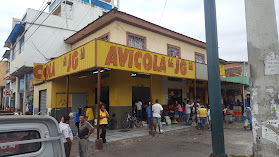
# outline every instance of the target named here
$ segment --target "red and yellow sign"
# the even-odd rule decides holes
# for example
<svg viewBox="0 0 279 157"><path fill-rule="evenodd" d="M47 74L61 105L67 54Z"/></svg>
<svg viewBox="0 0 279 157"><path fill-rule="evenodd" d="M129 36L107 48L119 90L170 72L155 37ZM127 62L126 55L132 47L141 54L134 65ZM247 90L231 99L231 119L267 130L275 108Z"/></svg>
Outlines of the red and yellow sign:
<svg viewBox="0 0 279 157"><path fill-rule="evenodd" d="M195 79L195 65L193 61L189 61L168 56L154 53L125 46L99 40L97 42L97 66L100 67L115 69L144 73L163 75L173 77L188 78Z"/></svg>
<svg viewBox="0 0 279 157"><path fill-rule="evenodd" d="M88 43L63 55L45 64L45 74L46 80L48 80L67 75L75 73L89 69L94 67L95 65L95 41L92 41Z"/></svg>
<svg viewBox="0 0 279 157"><path fill-rule="evenodd" d="M31 83L36 84L38 84L43 82L44 80L45 82L45 64L41 63L34 63L33 74L33 82Z"/></svg>

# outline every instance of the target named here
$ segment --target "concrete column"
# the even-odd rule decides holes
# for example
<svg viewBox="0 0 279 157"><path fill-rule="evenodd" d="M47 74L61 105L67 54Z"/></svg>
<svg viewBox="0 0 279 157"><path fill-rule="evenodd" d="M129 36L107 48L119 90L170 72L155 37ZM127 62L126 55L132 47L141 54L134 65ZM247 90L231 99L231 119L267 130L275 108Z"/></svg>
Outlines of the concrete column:
<svg viewBox="0 0 279 157"><path fill-rule="evenodd" d="M16 80L15 85L16 83L14 91L15 93L15 108L20 108L20 102L19 87L19 77L16 77Z"/></svg>
<svg viewBox="0 0 279 157"><path fill-rule="evenodd" d="M253 133L254 145L253 145L255 156L278 156L279 152L279 88L278 84L279 76L279 53L278 36L276 20L274 0L245 0L246 18L247 37L248 55L248 59L250 67L250 84L252 85L251 90L251 99L252 115Z"/></svg>

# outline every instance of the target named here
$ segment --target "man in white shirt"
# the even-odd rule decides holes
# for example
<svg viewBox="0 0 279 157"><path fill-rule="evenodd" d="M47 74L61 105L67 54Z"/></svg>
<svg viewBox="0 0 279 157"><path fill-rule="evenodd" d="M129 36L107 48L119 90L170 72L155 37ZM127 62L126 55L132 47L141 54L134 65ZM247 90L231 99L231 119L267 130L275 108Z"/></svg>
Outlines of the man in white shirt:
<svg viewBox="0 0 279 157"><path fill-rule="evenodd" d="M62 140L64 144L65 151L66 157L69 157L70 155L72 142L73 140L73 135L69 125L70 121L70 117L69 116L65 116L64 119L63 123L60 122L59 127L62 134Z"/></svg>
<svg viewBox="0 0 279 157"><path fill-rule="evenodd" d="M135 107L137 108L137 118L142 119L142 104L141 100L139 100L135 103Z"/></svg>
<svg viewBox="0 0 279 157"><path fill-rule="evenodd" d="M163 112L163 108L161 104L157 103L159 102L157 98L154 105L152 105L153 118L153 122L155 133L156 131L157 124L158 126L160 135L162 133L161 130L161 126L160 124L161 120L161 116Z"/></svg>
<svg viewBox="0 0 279 157"><path fill-rule="evenodd" d="M190 102L191 101L187 100L186 109L186 125L189 126L189 120L191 112L191 106L192 108L194 104L193 102L190 106Z"/></svg>

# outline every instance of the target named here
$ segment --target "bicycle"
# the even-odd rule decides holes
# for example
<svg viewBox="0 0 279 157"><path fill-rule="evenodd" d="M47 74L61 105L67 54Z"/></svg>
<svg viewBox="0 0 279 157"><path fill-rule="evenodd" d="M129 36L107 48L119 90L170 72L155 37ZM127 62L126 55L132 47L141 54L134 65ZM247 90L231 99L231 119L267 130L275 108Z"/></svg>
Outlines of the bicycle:
<svg viewBox="0 0 279 157"><path fill-rule="evenodd" d="M142 121L138 118L134 116L131 116L129 112L127 115L127 118L123 120L122 125L123 128L126 129L130 128L132 125L133 124L137 127L143 126L142 125Z"/></svg>
<svg viewBox="0 0 279 157"><path fill-rule="evenodd" d="M117 122L114 118L115 116L115 114L112 114L112 118L109 118L108 121L108 128L109 130L113 130L117 128L117 124L116 126Z"/></svg>

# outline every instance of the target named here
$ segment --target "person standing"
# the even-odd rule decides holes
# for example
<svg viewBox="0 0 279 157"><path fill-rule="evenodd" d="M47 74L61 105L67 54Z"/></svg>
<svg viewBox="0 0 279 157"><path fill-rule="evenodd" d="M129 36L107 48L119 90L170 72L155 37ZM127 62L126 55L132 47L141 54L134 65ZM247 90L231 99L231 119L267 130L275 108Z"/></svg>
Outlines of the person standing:
<svg viewBox="0 0 279 157"><path fill-rule="evenodd" d="M66 157L69 157L70 155L72 142L73 140L73 135L69 125L70 123L70 118L69 116L65 116L63 119L63 122L60 124L59 125L60 130L62 134L62 140L64 144L65 152Z"/></svg>
<svg viewBox="0 0 279 157"><path fill-rule="evenodd" d="M135 106L137 109L137 118L142 119L142 104L141 100L137 100L135 104Z"/></svg>
<svg viewBox="0 0 279 157"><path fill-rule="evenodd" d="M199 114L200 124L200 128L198 129L203 130L204 129L204 125L207 117L208 112L207 111L204 107L203 105L200 109L199 107L199 110L196 112Z"/></svg>
<svg viewBox="0 0 279 157"><path fill-rule="evenodd" d="M186 104L186 125L189 126L189 118L190 118L190 114L191 114L191 107L193 107L194 103L191 104L191 102L188 99L186 103L188 103ZM191 104L191 105L190 104Z"/></svg>
<svg viewBox="0 0 279 157"><path fill-rule="evenodd" d="M251 109L249 105L246 109L247 114L247 118L245 119L248 119L250 126L250 130L252 130L252 118Z"/></svg>
<svg viewBox="0 0 279 157"><path fill-rule="evenodd" d="M158 98L157 100L156 98L155 103L153 106L152 104L153 118L154 129L156 133L156 127L158 126L159 131L160 135L162 133L161 130L161 116L163 112L163 108L161 104L159 104Z"/></svg>
<svg viewBox="0 0 279 157"><path fill-rule="evenodd" d="M150 102L148 102L148 106L146 108L147 118L147 122L150 130L151 126L151 113L150 106Z"/></svg>
<svg viewBox="0 0 279 157"><path fill-rule="evenodd" d="M86 107L86 114L87 120L92 126L94 122L94 116L92 108L91 108L87 106Z"/></svg>
<svg viewBox="0 0 279 157"><path fill-rule="evenodd" d="M183 113L182 106L181 102L178 102L177 108L179 116L179 122L182 122L183 120Z"/></svg>
<svg viewBox="0 0 279 157"><path fill-rule="evenodd" d="M99 117L100 115L100 121L99 123L102 129L102 133L100 134L100 138L104 139L103 140L103 143L107 143L106 138L106 128L108 124L107 118L109 118L109 114L108 113L104 107L104 105L101 105L100 113Z"/></svg>
<svg viewBox="0 0 279 157"><path fill-rule="evenodd" d="M78 112L76 112L76 115L75 124L77 128L77 133L79 133L79 127L80 117L81 115L85 115L84 112L83 112L81 107L78 107Z"/></svg>
<svg viewBox="0 0 279 157"><path fill-rule="evenodd" d="M80 115L79 131L78 136L79 134L79 153L80 157L87 157L88 155L88 140L89 136L93 133L94 129L94 128L89 122L85 121L85 115Z"/></svg>

